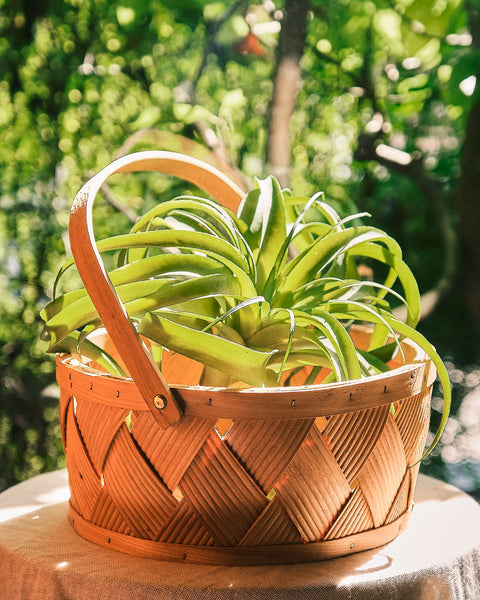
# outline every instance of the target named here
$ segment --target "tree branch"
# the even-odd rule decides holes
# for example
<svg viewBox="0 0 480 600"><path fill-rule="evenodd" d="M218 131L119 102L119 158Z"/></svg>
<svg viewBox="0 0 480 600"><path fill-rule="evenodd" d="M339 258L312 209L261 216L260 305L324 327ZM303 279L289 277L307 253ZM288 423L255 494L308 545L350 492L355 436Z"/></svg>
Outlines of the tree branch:
<svg viewBox="0 0 480 600"><path fill-rule="evenodd" d="M437 304L449 291L456 275L458 254L456 233L448 210L445 204L445 193L442 183L427 172L425 168L421 157L413 157L407 153L399 151L384 144L378 144L379 135L360 134L358 146L354 154L354 158L359 161L374 161L387 168L390 172L395 172L411 180L417 187L434 212L439 225L445 257L443 271L434 288L422 296L422 319L433 311Z"/></svg>
<svg viewBox="0 0 480 600"><path fill-rule="evenodd" d="M137 221L138 217L136 213L130 208L117 201L109 185L104 182L100 188L106 199L113 208L121 213L133 224Z"/></svg>

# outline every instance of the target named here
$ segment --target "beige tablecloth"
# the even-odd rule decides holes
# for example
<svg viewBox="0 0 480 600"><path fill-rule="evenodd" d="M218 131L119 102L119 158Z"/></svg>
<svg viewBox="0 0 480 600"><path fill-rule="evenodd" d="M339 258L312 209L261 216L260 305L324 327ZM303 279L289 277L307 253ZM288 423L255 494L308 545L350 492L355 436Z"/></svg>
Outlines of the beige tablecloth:
<svg viewBox="0 0 480 600"><path fill-rule="evenodd" d="M66 472L62 470L36 477L11 488L0 495L0 600L157 600L224 600L316 599L383 600L480 600L480 505L456 488L420 475L416 496L416 504L407 531L382 548L328 561L300 565L241 567L211 567L161 562L133 557L95 546L79 537L70 526L67 516L68 489Z"/></svg>

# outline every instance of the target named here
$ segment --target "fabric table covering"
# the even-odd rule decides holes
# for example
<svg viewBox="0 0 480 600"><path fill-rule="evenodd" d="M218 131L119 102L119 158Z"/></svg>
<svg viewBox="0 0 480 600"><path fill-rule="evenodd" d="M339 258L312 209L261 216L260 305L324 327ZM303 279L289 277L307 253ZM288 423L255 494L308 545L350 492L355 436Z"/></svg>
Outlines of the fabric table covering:
<svg viewBox="0 0 480 600"><path fill-rule="evenodd" d="M268 600L272 599L369 600L480 600L480 506L470 497L454 487L420 474L415 498L416 502L407 531L392 542L380 548L337 559L308 564L246 567L217 567L156 561L134 557L100 547L84 540L75 533L68 520L68 487L66 469L31 478L0 494L0 600L207 600Z"/></svg>

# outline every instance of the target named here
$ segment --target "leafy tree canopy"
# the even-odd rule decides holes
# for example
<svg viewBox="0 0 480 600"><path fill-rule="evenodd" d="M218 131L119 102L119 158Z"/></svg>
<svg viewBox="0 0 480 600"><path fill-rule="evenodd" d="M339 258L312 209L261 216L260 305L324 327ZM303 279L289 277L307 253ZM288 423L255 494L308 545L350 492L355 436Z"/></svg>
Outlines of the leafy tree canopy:
<svg viewBox="0 0 480 600"><path fill-rule="evenodd" d="M439 332L443 306L437 302L458 289L466 300L454 300L455 315L480 305L480 288L475 288L480 262L478 238L479 209L475 194L479 182L467 170L478 161L480 136L478 120L479 3L460 0L341 0L221 2L170 0L44 0L0 0L0 267L0 435L2 464L12 465L2 473L1 486L59 464L61 454L53 395L54 365L39 337L39 310L50 296L55 273L69 247L66 235L70 202L85 179L122 153L149 148L183 151L222 165L247 188L254 177L279 172L298 194L311 194L321 188L340 214L366 210L374 214L375 222L399 240L424 293L431 292L437 310L424 323L434 341L457 360L473 362L471 349L478 353L478 334L471 319L466 326L462 350L455 349L448 327L443 340ZM100 234L115 234L172 184L167 178L139 176L104 188L105 203L97 208L96 225ZM278 164L270 146L272 103L288 85L278 67L288 58L298 62L302 85L294 89L291 115L284 122L288 142L280 145L288 164ZM290 20L285 17L294 4L298 9Z"/></svg>

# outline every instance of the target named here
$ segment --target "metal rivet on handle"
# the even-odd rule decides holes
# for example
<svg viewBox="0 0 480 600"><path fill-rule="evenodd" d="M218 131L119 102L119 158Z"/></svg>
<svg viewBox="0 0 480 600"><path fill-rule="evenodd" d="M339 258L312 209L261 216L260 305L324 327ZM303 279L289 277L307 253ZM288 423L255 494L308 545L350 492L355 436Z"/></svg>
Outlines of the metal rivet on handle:
<svg viewBox="0 0 480 600"><path fill-rule="evenodd" d="M167 403L167 400L165 396L157 394L153 399L154 406L159 410L164 409Z"/></svg>

